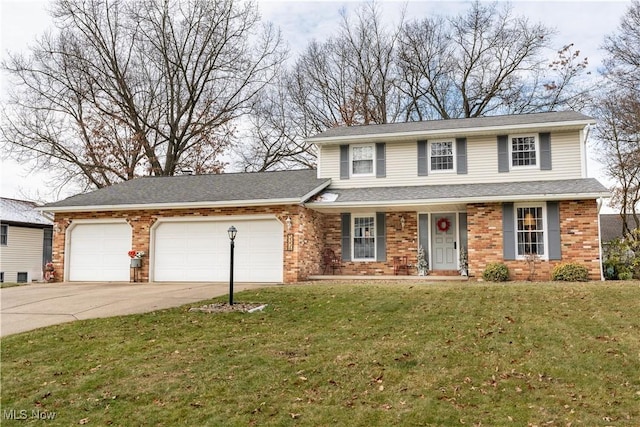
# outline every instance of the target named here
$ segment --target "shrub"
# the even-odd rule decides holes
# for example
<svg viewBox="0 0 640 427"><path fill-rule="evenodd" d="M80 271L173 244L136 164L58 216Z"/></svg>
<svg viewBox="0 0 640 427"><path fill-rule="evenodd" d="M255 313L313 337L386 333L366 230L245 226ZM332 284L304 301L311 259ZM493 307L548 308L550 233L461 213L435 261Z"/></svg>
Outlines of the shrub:
<svg viewBox="0 0 640 427"><path fill-rule="evenodd" d="M628 271L625 271L618 274L618 278L621 280L629 280L633 279L633 275L632 273Z"/></svg>
<svg viewBox="0 0 640 427"><path fill-rule="evenodd" d="M496 263L489 263L484 270L482 275L483 279L487 281L498 282L503 282L509 280L509 271L506 265L503 263L494 262Z"/></svg>
<svg viewBox="0 0 640 427"><path fill-rule="evenodd" d="M584 266L577 263L564 263L555 266L552 272L552 280L557 281L567 281L571 282L580 281L588 281L588 269Z"/></svg>

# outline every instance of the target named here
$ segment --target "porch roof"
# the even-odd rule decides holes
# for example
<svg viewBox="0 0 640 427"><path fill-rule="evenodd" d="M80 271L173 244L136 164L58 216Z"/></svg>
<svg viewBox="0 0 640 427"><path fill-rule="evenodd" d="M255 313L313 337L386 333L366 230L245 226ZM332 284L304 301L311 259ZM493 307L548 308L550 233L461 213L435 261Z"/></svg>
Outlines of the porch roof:
<svg viewBox="0 0 640 427"><path fill-rule="evenodd" d="M311 200L306 206L320 210L327 210L351 207L384 207L389 209L423 205L444 205L474 203L532 201L565 200L594 199L610 197L610 191L594 178L562 180L462 184L391 187L382 187L335 189L329 188Z"/></svg>

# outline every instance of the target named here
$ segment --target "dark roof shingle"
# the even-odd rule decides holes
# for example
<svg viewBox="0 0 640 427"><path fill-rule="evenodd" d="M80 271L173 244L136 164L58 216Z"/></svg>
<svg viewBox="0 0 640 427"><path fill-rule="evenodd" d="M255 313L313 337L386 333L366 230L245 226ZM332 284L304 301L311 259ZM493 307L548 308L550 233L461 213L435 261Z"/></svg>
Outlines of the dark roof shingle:
<svg viewBox="0 0 640 427"><path fill-rule="evenodd" d="M329 206L334 203L391 202L418 201L432 201L458 199L462 202L466 199L476 199L480 198L489 199L494 198L498 200L513 197L522 197L572 195L593 195L608 196L609 192L600 182L593 178L564 180L466 184L389 187L356 188L346 189L329 189L318 196L318 204ZM322 202L322 198L334 201ZM327 198L328 194L335 195Z"/></svg>
<svg viewBox="0 0 640 427"><path fill-rule="evenodd" d="M574 111L565 111L561 112L552 112L528 114L493 116L457 119L421 121L375 125L343 126L333 128L309 138L311 142L317 139L362 136L378 134L390 134L453 130L457 129L488 128L494 127L528 125L536 125L548 123L571 122L595 122L592 118Z"/></svg>
<svg viewBox="0 0 640 427"><path fill-rule="evenodd" d="M166 177L143 177L124 182L88 193L76 195L61 201L44 205L47 210L58 208L158 204L233 202L237 201L299 200L306 196L314 194L329 183L330 179L318 179L316 170L284 171L252 173L235 173L211 175L190 175Z"/></svg>

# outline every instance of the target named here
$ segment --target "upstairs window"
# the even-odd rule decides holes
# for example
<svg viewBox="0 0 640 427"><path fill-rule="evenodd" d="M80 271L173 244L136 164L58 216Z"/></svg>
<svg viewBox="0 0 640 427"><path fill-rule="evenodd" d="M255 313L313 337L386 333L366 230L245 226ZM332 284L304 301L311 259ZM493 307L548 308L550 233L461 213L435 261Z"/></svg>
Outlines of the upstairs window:
<svg viewBox="0 0 640 427"><path fill-rule="evenodd" d="M374 151L375 147L372 143L367 145L356 145L351 147L352 175L372 175L374 172Z"/></svg>
<svg viewBox="0 0 640 427"><path fill-rule="evenodd" d="M545 253L545 233L543 215L543 210L542 206L525 206L516 208L517 240L517 256L522 257L533 255L544 257Z"/></svg>
<svg viewBox="0 0 640 427"><path fill-rule="evenodd" d="M454 146L453 141L445 141L443 142L430 142L430 168L432 172L443 171L450 171L454 170Z"/></svg>
<svg viewBox="0 0 640 427"><path fill-rule="evenodd" d="M512 167L518 167L537 166L537 150L536 137L532 135L524 135L522 136L517 136L511 137L511 163Z"/></svg>
<svg viewBox="0 0 640 427"><path fill-rule="evenodd" d="M0 225L0 245L5 246L7 246L8 242L8 225Z"/></svg>

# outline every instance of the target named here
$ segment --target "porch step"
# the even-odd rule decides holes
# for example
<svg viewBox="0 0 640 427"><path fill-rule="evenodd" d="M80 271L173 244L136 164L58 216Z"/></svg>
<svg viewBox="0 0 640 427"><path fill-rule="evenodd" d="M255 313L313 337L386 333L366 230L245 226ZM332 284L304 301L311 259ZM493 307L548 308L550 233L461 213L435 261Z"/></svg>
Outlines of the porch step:
<svg viewBox="0 0 640 427"><path fill-rule="evenodd" d="M317 275L309 276L307 280L327 281L331 280L335 281L337 280L354 281L358 280L377 281L420 281L424 282L433 281L467 281L470 279L465 276L460 276L459 273L456 275L431 275L423 276L401 275L368 276L358 275Z"/></svg>

